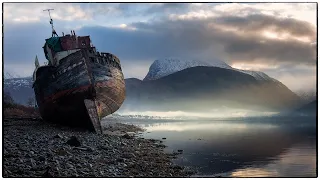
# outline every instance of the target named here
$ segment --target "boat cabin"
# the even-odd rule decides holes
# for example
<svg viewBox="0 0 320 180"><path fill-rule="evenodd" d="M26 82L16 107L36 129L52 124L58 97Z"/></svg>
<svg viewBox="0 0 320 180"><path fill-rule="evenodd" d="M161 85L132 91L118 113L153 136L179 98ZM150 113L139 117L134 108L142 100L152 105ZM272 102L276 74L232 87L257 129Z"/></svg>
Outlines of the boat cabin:
<svg viewBox="0 0 320 180"><path fill-rule="evenodd" d="M43 47L45 56L48 61L49 61L48 65L56 66L59 65L59 61L69 55L82 49L90 49L91 53L96 53L95 47L93 47L91 43L90 36L78 36L73 32L75 31L71 31L71 36L70 34L64 35L60 37L58 36L54 36L50 38L46 39L46 41Z"/></svg>
<svg viewBox="0 0 320 180"><path fill-rule="evenodd" d="M73 30L71 30L71 34L66 34L62 33L62 36L58 36L58 35L54 29L53 25L53 21L50 15L50 10L54 10L52 9L44 10L49 12L50 22L52 30L52 37L45 39L45 43L43 47L44 52L45 56L48 61L44 66L40 66L36 56L35 64L36 68L33 75L34 82L37 76L36 76L38 69L49 68L53 68L58 66L61 60L70 55L74 53L83 49L86 49L88 52L89 59L92 63L96 64L105 65L110 65L117 68L121 71L120 60L116 57L109 53L101 53L97 52L95 47L91 44L90 36L77 36Z"/></svg>

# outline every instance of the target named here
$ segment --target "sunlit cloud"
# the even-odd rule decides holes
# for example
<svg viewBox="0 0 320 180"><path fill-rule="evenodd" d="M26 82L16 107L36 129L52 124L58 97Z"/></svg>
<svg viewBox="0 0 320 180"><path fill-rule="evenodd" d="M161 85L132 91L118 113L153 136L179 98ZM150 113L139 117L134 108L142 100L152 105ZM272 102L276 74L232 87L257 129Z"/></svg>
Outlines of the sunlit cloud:
<svg viewBox="0 0 320 180"><path fill-rule="evenodd" d="M279 40L297 40L302 42L307 43L309 44L313 42L314 39L312 39L309 37L303 36L305 37L295 37L288 33L277 33L268 31L264 31L263 34L266 38L274 39Z"/></svg>
<svg viewBox="0 0 320 180"><path fill-rule="evenodd" d="M280 66L276 65L265 64L251 63L233 63L231 66L236 69L249 70L254 70L258 71L262 70L263 71L267 69L276 69Z"/></svg>
<svg viewBox="0 0 320 180"><path fill-rule="evenodd" d="M51 11L51 16L54 20L63 21L75 21L73 20L81 21L88 20L92 19L90 13L81 8L79 4L44 3L13 3L15 4L8 3L4 3L4 7L5 13L4 18L4 22L10 23L12 21L24 22L26 23L31 21L48 21L49 17L48 12L42 10L49 9L55 9Z"/></svg>
<svg viewBox="0 0 320 180"><path fill-rule="evenodd" d="M40 20L40 18L36 17L32 17L22 16L18 18L14 18L13 21L18 22L26 23L31 22L35 22Z"/></svg>
<svg viewBox="0 0 320 180"><path fill-rule="evenodd" d="M314 68L316 64L316 3L310 3L182 3L155 3L151 4L141 3L4 3L4 63L12 65L19 61L22 66L33 63L33 57L37 54L41 63L45 61L42 50L43 40L51 34L48 13L42 10L50 8L55 9L51 13L57 33L68 32L74 30L81 35L89 35L94 39L93 43L100 49L116 54L120 59L124 69L125 77L137 77L141 79L147 74L149 66L156 59L170 57L190 57L201 60L206 59L221 59L233 67L246 70L258 70L263 71L270 76L280 80L286 85L291 87L300 85L295 78L283 78L283 74L279 75L276 70L284 72L282 67L289 64L295 67L306 65ZM19 38L33 45L29 47L22 46ZM306 79L310 76L299 73L300 79ZM19 36L26 34L33 34L39 32L38 36ZM20 55L14 52L23 50L29 49L24 53ZM4 71L17 72L23 74L10 68ZM32 68L24 72L33 72ZM299 68L294 68L297 73Z"/></svg>

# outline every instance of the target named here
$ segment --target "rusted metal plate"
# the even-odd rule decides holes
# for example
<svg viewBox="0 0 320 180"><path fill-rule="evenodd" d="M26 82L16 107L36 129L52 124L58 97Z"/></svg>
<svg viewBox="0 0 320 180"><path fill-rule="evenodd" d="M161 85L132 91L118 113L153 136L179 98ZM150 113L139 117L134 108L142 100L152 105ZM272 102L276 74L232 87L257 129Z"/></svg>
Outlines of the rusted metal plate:
<svg viewBox="0 0 320 180"><path fill-rule="evenodd" d="M80 48L90 48L90 37L88 36L77 36L79 37L71 36L62 36L64 37L60 37L61 46L63 51L70 50Z"/></svg>

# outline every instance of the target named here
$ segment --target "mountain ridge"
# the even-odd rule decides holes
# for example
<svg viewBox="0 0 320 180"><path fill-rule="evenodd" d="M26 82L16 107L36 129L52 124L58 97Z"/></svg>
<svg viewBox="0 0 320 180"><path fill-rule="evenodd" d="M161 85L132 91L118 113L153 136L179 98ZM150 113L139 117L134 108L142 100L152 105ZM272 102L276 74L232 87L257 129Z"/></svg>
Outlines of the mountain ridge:
<svg viewBox="0 0 320 180"><path fill-rule="evenodd" d="M277 82L279 81L275 79L270 77L266 74L264 72L248 70L243 70L234 68L229 65L223 61L219 60L214 60L209 63L198 60L192 59L186 59L182 60L178 58L165 58L163 59L158 59L153 62L149 68L149 70L143 81L154 80L161 78L182 70L193 67L217 67L222 68L229 69L241 72L252 76L258 80L263 81L273 81Z"/></svg>
<svg viewBox="0 0 320 180"><path fill-rule="evenodd" d="M126 80L127 97L122 109L145 110L184 110L188 111L196 109L206 109L206 107L212 107L221 104L221 105L232 106L240 108L245 105L251 108L257 108L257 105L265 108L276 109L291 108L291 104L296 105L300 98L279 81L260 81L250 75L236 71L232 69L228 69L217 67L207 67L199 66L185 69L155 80L142 81L137 79L132 79ZM159 105L158 101L161 101L161 105Z"/></svg>

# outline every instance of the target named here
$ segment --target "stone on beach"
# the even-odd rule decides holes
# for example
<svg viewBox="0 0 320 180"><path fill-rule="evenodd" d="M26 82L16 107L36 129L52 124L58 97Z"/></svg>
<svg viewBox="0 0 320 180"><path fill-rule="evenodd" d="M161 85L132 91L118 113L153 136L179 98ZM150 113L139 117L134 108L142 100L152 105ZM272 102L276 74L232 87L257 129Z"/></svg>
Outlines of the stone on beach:
<svg viewBox="0 0 320 180"><path fill-rule="evenodd" d="M70 145L70 146L74 146L77 147L81 146L81 144L79 140L76 138L78 137L72 136L66 143Z"/></svg>

